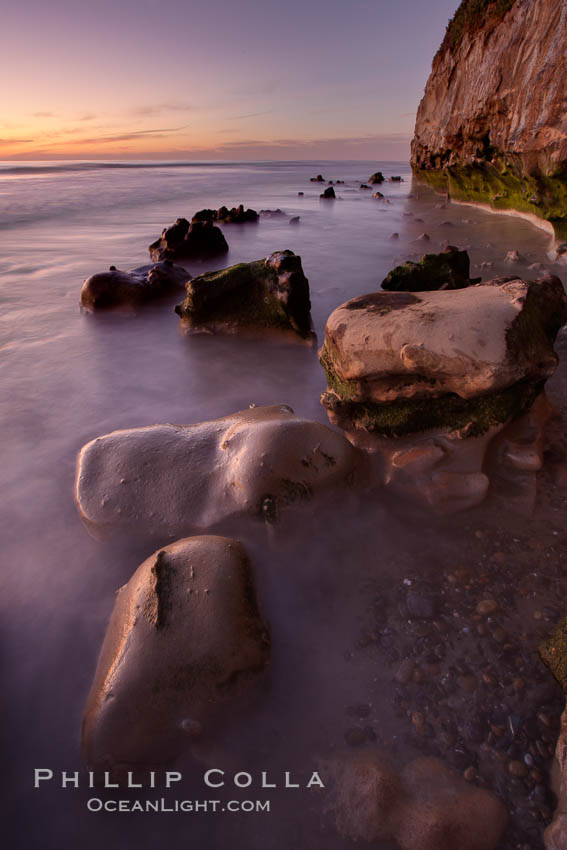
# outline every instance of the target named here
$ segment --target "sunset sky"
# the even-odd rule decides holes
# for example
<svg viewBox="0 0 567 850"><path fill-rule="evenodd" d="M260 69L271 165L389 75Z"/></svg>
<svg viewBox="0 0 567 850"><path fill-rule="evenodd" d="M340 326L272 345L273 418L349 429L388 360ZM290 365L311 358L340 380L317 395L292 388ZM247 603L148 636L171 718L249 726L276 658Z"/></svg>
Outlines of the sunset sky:
<svg viewBox="0 0 567 850"><path fill-rule="evenodd" d="M5 5L2 13L4 81L0 98L0 160L152 158L179 159L406 159L416 111L434 55L459 0L289 0L75 0L23 0Z"/></svg>

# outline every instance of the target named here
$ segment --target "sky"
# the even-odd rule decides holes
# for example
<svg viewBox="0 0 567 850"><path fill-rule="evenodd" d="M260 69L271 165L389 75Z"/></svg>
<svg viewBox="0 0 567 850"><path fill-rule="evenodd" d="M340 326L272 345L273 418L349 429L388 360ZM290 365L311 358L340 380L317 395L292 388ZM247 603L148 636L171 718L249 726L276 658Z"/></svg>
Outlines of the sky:
<svg viewBox="0 0 567 850"><path fill-rule="evenodd" d="M299 159L407 159L417 109L437 47L460 0L182 0L16 0L2 7L2 90L0 94L0 160L93 159L242 160Z"/></svg>

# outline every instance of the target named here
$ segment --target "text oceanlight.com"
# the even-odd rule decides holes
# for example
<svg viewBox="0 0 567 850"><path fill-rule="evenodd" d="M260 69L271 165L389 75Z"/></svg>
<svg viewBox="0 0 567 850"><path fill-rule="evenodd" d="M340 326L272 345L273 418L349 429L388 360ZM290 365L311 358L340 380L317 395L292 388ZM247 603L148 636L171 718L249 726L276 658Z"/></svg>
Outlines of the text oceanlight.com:
<svg viewBox="0 0 567 850"><path fill-rule="evenodd" d="M253 813L270 812L270 800L232 800L228 801L212 800L167 800L163 798L151 800L105 800L98 798L91 798L86 802L87 809L91 812L140 813L183 813L187 814L208 813Z"/></svg>

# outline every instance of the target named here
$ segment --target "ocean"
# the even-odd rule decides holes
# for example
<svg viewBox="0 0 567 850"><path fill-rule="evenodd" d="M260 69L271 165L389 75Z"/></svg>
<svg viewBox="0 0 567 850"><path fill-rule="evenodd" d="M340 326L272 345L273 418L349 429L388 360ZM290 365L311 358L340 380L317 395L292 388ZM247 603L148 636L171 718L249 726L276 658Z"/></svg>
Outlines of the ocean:
<svg viewBox="0 0 567 850"><path fill-rule="evenodd" d="M286 248L300 255L310 285L314 328L321 345L328 313L348 298L376 290L391 267L450 243L469 250L473 276L540 276L530 265L562 273L549 259L550 237L525 221L451 203L413 181L408 164L400 162L281 162L250 163L58 162L0 163L0 356L2 474L2 632L4 652L4 803L13 816L10 847L154 848L261 848L350 848L351 843L323 825L323 805L315 792L278 792L272 816L95 814L87 811L88 788L33 790L33 768L78 771L81 715L116 590L148 554L139 541L104 544L93 539L81 523L72 496L77 451L90 439L118 428L168 422L188 424L222 416L249 406L286 403L301 415L328 423L318 398L326 383L314 349L274 341L181 335L173 308L177 297L131 314L85 315L78 307L83 279L112 265L126 269L149 262L148 246L175 218L222 205L285 210L285 217L222 227L231 250L222 260L188 265L193 273L256 259ZM390 514L384 505L355 511L346 503L341 516L315 519L282 540L264 531L243 537L257 569L260 599L271 623L275 654L268 682L258 705L237 713L201 762L240 770L310 773L319 758L344 746L345 728L361 725L382 744L396 742L401 758L417 750L390 698L391 676L376 648L361 652L360 634L380 613L387 597L412 570L436 571L440 560L455 558L464 535L475 532L466 517L443 526ZM380 185L387 204L360 187L377 169L404 179ZM338 184L336 201L320 201L323 184L309 182L318 172ZM191 793L204 795L194 762L184 761ZM395 665L410 638L393 637L387 652ZM517 248L523 260L511 266L505 254Z"/></svg>

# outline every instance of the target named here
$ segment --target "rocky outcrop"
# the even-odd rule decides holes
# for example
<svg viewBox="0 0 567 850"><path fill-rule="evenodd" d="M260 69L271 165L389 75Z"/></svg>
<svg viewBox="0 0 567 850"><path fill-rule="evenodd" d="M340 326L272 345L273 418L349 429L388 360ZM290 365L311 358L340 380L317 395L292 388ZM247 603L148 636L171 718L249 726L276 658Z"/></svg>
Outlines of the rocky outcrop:
<svg viewBox="0 0 567 850"><path fill-rule="evenodd" d="M556 334L567 315L567 301L560 279L548 277L532 282L508 278L449 292L379 292L353 299L335 310L329 318L320 358L327 375L328 388L321 398L332 423L341 426L355 446L371 451L380 458L382 483L447 513L469 507L483 501L491 481L502 481L522 512L533 505L535 474L542 464L542 430L550 414L542 389L558 362L552 347ZM494 470L488 471L487 456L493 458Z"/></svg>
<svg viewBox="0 0 567 850"><path fill-rule="evenodd" d="M336 195L333 187L331 186L324 190L324 191L320 196L320 198L325 199L335 199Z"/></svg>
<svg viewBox="0 0 567 850"><path fill-rule="evenodd" d="M211 529L228 520L249 518L274 523L281 514L295 506L305 509L314 501L337 490L342 498L357 478L359 454L342 435L319 423L297 417L287 405L249 409L217 420L186 426L160 425L116 431L91 441L80 452L77 465L76 498L83 521L98 535L123 531L165 539Z"/></svg>
<svg viewBox="0 0 567 850"><path fill-rule="evenodd" d="M98 663L83 722L82 745L86 766L93 771L108 771L116 778L126 771L169 764L197 736L210 727L214 710L243 694L269 661L269 635L258 610L251 571L245 550L238 541L210 536L184 539L162 548L141 564L128 583L119 590Z"/></svg>
<svg viewBox="0 0 567 850"><path fill-rule="evenodd" d="M80 299L81 306L88 311L131 305L135 306L180 291L191 277L185 269L168 261L164 261L121 272L112 265L108 272L98 273L86 279L81 290Z"/></svg>
<svg viewBox="0 0 567 850"><path fill-rule="evenodd" d="M259 218L259 214L254 210L249 208L245 209L241 203L238 207L228 208L222 205L218 210L206 209L201 210L194 214L192 218L192 223L199 222L218 222L226 224L257 222Z"/></svg>
<svg viewBox="0 0 567 850"><path fill-rule="evenodd" d="M469 784L455 774L442 762L434 758L421 758L409 764L399 773L378 753L366 752L359 755L333 759L326 767L326 774L331 778L331 808L339 833L346 838L370 843L392 841L403 850L494 850L503 834L508 820L506 809L498 798L488 791Z"/></svg>
<svg viewBox="0 0 567 850"><path fill-rule="evenodd" d="M405 291L412 292L442 290L461 289L480 282L480 278L470 279L470 261L467 251L459 249L453 246L448 246L446 250L438 254L425 254L418 263L408 261L390 271L381 284L383 291Z"/></svg>
<svg viewBox="0 0 567 850"><path fill-rule="evenodd" d="M163 230L160 238L149 246L150 257L155 261L170 260L195 260L204 259L220 255L228 251L228 245L221 230L213 224L212 219L205 217L201 220L195 220L190 224L185 218L180 218L170 227Z"/></svg>
<svg viewBox="0 0 567 850"><path fill-rule="evenodd" d="M369 185L370 184L379 184L383 183L385 179L382 173L383 172L376 172L371 175L368 180Z"/></svg>
<svg viewBox="0 0 567 850"><path fill-rule="evenodd" d="M249 263L241 263L219 271L199 275L188 282L185 301L176 307L176 311L181 318L186 329L192 332L225 332L232 333L248 329L292 334L306 340L312 340L312 329L310 311L309 285L301 265L301 258L290 251L280 251L260 260Z"/></svg>
<svg viewBox="0 0 567 850"><path fill-rule="evenodd" d="M463 0L448 28L444 41L434 60L431 74L418 110L411 157L413 168L436 185L447 186L452 197L490 204L499 209L511 208L549 220L561 237L567 236L567 63L564 58L567 39L567 1L560 0Z"/></svg>

